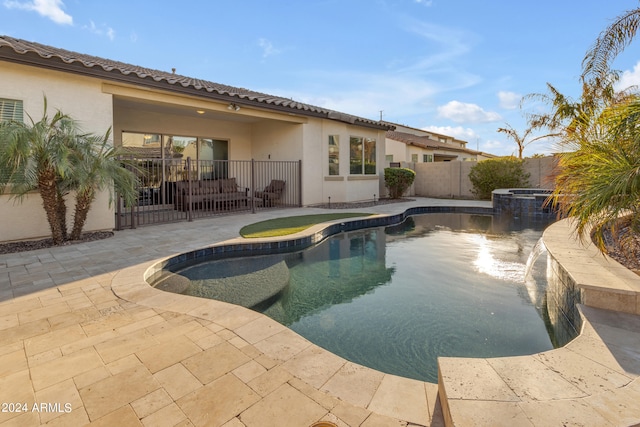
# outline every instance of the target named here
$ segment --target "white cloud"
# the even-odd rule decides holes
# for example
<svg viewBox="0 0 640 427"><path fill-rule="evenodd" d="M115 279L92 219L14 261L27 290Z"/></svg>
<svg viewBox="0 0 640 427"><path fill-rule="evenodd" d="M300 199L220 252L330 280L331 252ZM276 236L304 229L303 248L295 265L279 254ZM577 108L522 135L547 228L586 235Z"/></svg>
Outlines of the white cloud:
<svg viewBox="0 0 640 427"><path fill-rule="evenodd" d="M469 142L469 143L474 142L480 137L473 129L469 128L465 128L461 126L454 127L450 126L428 126L421 129L444 135L451 136L457 139Z"/></svg>
<svg viewBox="0 0 640 427"><path fill-rule="evenodd" d="M499 91L498 94L499 103L501 108L512 110L518 108L522 97L520 94L508 91Z"/></svg>
<svg viewBox="0 0 640 427"><path fill-rule="evenodd" d="M5 7L11 9L19 9L36 12L42 16L50 19L58 24L73 25L73 21L72 17L63 11L64 3L60 0L36 0L24 2L11 0L7 0L3 2Z"/></svg>
<svg viewBox="0 0 640 427"><path fill-rule="evenodd" d="M495 112L486 111L476 104L463 103L458 101L451 101L443 106L437 107L438 115L439 117L448 119L458 123L463 123L467 122L472 123L482 123L500 121L502 116Z"/></svg>
<svg viewBox="0 0 640 427"><path fill-rule="evenodd" d="M414 0L415 2L415 3L424 5L428 7L432 5L433 4L433 0Z"/></svg>
<svg viewBox="0 0 640 427"><path fill-rule="evenodd" d="M621 90L626 89L632 86L640 86L640 61L633 67L632 71L626 70L621 74L620 79L615 86L616 90Z"/></svg>
<svg viewBox="0 0 640 427"><path fill-rule="evenodd" d="M272 42L264 38L260 38L258 41L258 45L262 48L263 52L262 56L264 58L281 53L281 50L277 49L273 46Z"/></svg>

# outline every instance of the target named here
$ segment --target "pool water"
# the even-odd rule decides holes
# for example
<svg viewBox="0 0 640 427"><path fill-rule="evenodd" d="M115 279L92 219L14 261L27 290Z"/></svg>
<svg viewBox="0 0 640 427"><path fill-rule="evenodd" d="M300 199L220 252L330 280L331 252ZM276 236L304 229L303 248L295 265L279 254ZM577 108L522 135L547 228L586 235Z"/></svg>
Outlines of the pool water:
<svg viewBox="0 0 640 427"><path fill-rule="evenodd" d="M318 345L351 361L388 373L437 383L437 356L489 357L531 354L553 348L553 334L546 321L545 274L546 257L540 257L525 280L524 275L528 257L547 223L536 222L523 225L522 220L481 215L447 213L418 215L397 226L383 227L338 234L311 248L296 253L213 261L187 268L179 273L193 280L186 294L225 299L225 290L208 290L208 280L257 271L282 271L277 266L285 262L288 269L285 286L253 308L278 321Z"/></svg>

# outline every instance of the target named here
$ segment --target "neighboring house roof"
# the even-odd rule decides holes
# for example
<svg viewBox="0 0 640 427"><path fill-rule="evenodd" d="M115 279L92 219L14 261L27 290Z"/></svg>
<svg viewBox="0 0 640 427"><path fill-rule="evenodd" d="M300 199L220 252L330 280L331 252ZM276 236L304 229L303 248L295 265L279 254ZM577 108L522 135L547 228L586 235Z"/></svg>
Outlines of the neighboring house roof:
<svg viewBox="0 0 640 427"><path fill-rule="evenodd" d="M481 152L460 147L455 147L450 144L437 141L425 136L420 136L408 133L395 131L388 131L386 134L386 138L401 142L406 144L428 149L445 150L447 151L462 152L475 155L482 154Z"/></svg>
<svg viewBox="0 0 640 427"><path fill-rule="evenodd" d="M294 100L184 76L74 52L6 36L0 36L0 59L23 64L79 74L176 92L189 94L215 100L231 102L238 104L317 117L386 130L395 129L392 125L295 101Z"/></svg>
<svg viewBox="0 0 640 427"><path fill-rule="evenodd" d="M402 124L385 121L381 122L394 127L400 132L405 131L411 132L413 131L417 131L412 134L419 136L422 134L428 134L434 137L440 137L444 138L448 140L450 139L455 142L465 145L468 143L467 141L458 139L452 136L439 133L430 130L422 129L417 128Z"/></svg>

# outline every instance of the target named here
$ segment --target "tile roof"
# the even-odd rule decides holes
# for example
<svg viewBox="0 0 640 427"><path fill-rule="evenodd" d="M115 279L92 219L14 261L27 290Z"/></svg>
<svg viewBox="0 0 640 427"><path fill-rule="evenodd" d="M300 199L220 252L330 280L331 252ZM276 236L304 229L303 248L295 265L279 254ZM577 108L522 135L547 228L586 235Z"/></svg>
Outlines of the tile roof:
<svg viewBox="0 0 640 427"><path fill-rule="evenodd" d="M457 147L447 143L436 141L426 136L420 136L408 133L395 131L387 131L386 138L404 143L408 145L412 145L424 148L445 150L450 151L463 152L471 154L481 154L481 152L461 147Z"/></svg>
<svg viewBox="0 0 640 427"><path fill-rule="evenodd" d="M298 114L314 116L382 129L393 129L392 125L303 103L290 99L180 75L70 51L37 43L0 35L0 60L6 60L62 70L113 80L124 81L146 86L161 87L170 91L177 91L182 93L186 90L199 96L281 111L289 111Z"/></svg>

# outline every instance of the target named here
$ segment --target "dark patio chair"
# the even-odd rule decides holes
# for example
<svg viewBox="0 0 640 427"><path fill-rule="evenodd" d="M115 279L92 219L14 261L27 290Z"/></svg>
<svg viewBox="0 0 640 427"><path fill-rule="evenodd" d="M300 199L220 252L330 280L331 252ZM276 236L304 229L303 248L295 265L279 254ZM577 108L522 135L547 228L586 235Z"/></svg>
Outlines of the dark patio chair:
<svg viewBox="0 0 640 427"><path fill-rule="evenodd" d="M257 198L262 199L262 205L266 207L269 206L269 207L274 206L275 202L281 198L285 185L285 181L281 180L276 180L274 179L265 187L263 191L256 191L254 195Z"/></svg>

